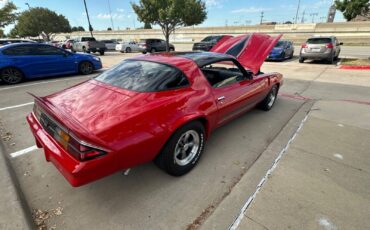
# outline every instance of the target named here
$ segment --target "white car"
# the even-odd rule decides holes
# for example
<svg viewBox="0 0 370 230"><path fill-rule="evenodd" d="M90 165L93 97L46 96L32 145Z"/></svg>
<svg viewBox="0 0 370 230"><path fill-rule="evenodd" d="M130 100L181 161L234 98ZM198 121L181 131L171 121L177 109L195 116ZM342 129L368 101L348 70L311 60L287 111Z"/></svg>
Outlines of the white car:
<svg viewBox="0 0 370 230"><path fill-rule="evenodd" d="M117 44L115 49L117 50L115 51L120 51L122 53L127 52L125 53L138 52L140 51L140 47L138 45L135 41L131 41L129 42L124 42Z"/></svg>

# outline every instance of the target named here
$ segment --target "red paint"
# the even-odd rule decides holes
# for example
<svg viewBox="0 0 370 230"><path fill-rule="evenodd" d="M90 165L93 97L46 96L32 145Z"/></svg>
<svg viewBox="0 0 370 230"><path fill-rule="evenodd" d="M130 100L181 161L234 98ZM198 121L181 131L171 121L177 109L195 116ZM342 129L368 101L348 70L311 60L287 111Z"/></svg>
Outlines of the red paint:
<svg viewBox="0 0 370 230"><path fill-rule="evenodd" d="M233 54L242 65L256 74L260 69L264 61L273 48L282 36L282 33L276 37L272 37L265 34L253 33L239 36L225 40L223 43L219 42L210 50L213 52L226 53L237 46L241 42L247 39L242 49L235 54Z"/></svg>
<svg viewBox="0 0 370 230"><path fill-rule="evenodd" d="M342 65L341 64L340 69L353 70L370 70L370 66L352 66L346 65Z"/></svg>
<svg viewBox="0 0 370 230"><path fill-rule="evenodd" d="M119 171L141 164L152 161L161 150L169 138L179 127L192 120L201 119L205 126L208 136L215 129L251 109L265 97L274 84L282 84L282 75L278 73L263 74L222 88L213 88L194 61L183 57L164 54L142 55L134 58L169 64L179 68L187 77L190 83L189 87L168 91L143 93L126 90L105 84L94 80L90 80L48 96L36 99L36 104L55 121L65 128L78 139L103 149L107 154L98 158L82 162L73 157L52 137L47 133L36 118L34 112L27 116L27 120L39 146L44 148L46 160L52 162L69 182L74 186L80 186ZM220 95L226 96L226 100L219 102L215 99ZM251 45L257 45L254 41Z"/></svg>

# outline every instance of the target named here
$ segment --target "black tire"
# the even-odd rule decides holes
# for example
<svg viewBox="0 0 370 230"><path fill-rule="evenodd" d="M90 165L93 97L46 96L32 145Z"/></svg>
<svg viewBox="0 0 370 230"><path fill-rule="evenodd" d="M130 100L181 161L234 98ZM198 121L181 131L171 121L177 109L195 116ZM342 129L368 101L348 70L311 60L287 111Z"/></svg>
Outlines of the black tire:
<svg viewBox="0 0 370 230"><path fill-rule="evenodd" d="M294 52L292 52L289 58L290 59L292 59L294 56Z"/></svg>
<svg viewBox="0 0 370 230"><path fill-rule="evenodd" d="M76 53L76 52L73 48L72 46L71 48L70 48L72 53Z"/></svg>
<svg viewBox="0 0 370 230"><path fill-rule="evenodd" d="M170 52L174 52L176 50L172 47L170 47L169 50Z"/></svg>
<svg viewBox="0 0 370 230"><path fill-rule="evenodd" d="M103 50L98 52L101 54L99 55L104 55L105 53L105 51Z"/></svg>
<svg viewBox="0 0 370 230"><path fill-rule="evenodd" d="M86 47L83 47L82 49L83 53L87 53Z"/></svg>
<svg viewBox="0 0 370 230"><path fill-rule="evenodd" d="M9 67L10 68L5 68L0 71L0 77L3 82L10 85L12 84L16 84L21 82L24 78L24 77L23 73L19 70L15 68Z"/></svg>
<svg viewBox="0 0 370 230"><path fill-rule="evenodd" d="M153 53L157 52L155 48L151 48L150 52Z"/></svg>
<svg viewBox="0 0 370 230"><path fill-rule="evenodd" d="M306 60L304 58L300 57L299 59L299 63L302 63Z"/></svg>
<svg viewBox="0 0 370 230"><path fill-rule="evenodd" d="M327 59L327 60L329 64L333 64L334 62L334 60L335 58L333 54L331 57Z"/></svg>
<svg viewBox="0 0 370 230"><path fill-rule="evenodd" d="M128 46L125 50L126 53L131 53L131 48L129 47Z"/></svg>
<svg viewBox="0 0 370 230"><path fill-rule="evenodd" d="M270 111L273 106L274 105L277 98L278 91L278 87L277 85L273 85L270 91L263 101L260 103L258 107L263 110L266 111Z"/></svg>
<svg viewBox="0 0 370 230"><path fill-rule="evenodd" d="M181 176L187 173L193 169L199 160L202 154L204 149L205 139L205 131L204 127L201 122L197 121L193 121L186 124L178 129L171 137L167 142L161 152L154 161L157 166L169 174L173 176ZM190 145L192 140L193 144Z"/></svg>
<svg viewBox="0 0 370 230"><path fill-rule="evenodd" d="M93 73L94 69L93 64L91 62L87 61L84 61L79 64L79 73L83 75L87 75Z"/></svg>

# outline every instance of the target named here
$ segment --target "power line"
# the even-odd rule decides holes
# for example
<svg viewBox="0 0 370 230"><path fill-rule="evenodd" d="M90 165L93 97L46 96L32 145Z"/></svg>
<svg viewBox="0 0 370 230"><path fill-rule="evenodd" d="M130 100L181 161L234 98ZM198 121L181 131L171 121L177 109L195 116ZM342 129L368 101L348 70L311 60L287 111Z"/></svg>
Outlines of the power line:
<svg viewBox="0 0 370 230"><path fill-rule="evenodd" d="M305 17L304 19L305 15L305 9L302 14L301 24L302 23L306 22L305 21Z"/></svg>
<svg viewBox="0 0 370 230"><path fill-rule="evenodd" d="M298 18L298 14L300 6L300 0L298 0L298 4L295 18L295 24L297 24Z"/></svg>

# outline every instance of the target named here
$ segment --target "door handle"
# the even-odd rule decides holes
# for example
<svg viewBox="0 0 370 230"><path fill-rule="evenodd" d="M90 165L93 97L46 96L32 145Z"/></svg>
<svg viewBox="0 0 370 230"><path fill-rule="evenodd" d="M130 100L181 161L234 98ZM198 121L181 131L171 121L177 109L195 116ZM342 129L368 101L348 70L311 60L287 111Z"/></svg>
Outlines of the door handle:
<svg viewBox="0 0 370 230"><path fill-rule="evenodd" d="M220 98L219 96L217 100L219 101L223 101L225 98L225 96L220 96Z"/></svg>

